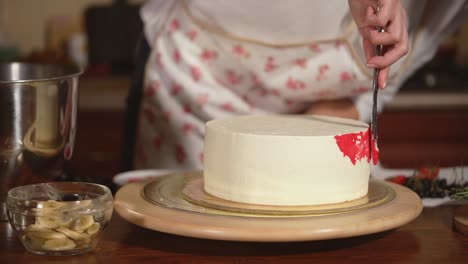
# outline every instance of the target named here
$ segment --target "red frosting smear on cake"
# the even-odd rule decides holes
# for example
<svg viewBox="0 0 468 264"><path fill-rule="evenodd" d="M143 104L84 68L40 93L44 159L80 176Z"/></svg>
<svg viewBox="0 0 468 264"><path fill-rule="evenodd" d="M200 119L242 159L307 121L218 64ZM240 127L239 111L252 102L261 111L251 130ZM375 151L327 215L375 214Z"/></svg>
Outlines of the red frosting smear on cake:
<svg viewBox="0 0 468 264"><path fill-rule="evenodd" d="M377 142L374 137L374 133L371 133L372 139L371 149L372 153L372 160L374 165L377 165L379 158L379 151L378 147ZM367 131L371 131L373 130L369 130Z"/></svg>
<svg viewBox="0 0 468 264"><path fill-rule="evenodd" d="M344 156L349 158L354 166L358 160L359 161L366 158L369 163L370 159L370 151L372 151L373 163L377 164L379 152L375 141L372 135L372 146L369 145L369 137L370 129L364 132L344 134L335 136L336 142L340 150Z"/></svg>

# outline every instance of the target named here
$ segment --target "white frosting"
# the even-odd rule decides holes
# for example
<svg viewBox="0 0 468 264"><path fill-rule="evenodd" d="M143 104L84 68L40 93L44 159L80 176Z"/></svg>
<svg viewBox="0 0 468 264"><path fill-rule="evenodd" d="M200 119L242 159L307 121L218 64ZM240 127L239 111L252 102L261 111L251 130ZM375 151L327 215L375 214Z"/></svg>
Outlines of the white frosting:
<svg viewBox="0 0 468 264"><path fill-rule="evenodd" d="M367 194L370 168L368 160L364 158L352 163L351 159L343 154L337 144L335 136L353 133L360 133L368 131L368 125L359 121L321 116L291 116L272 115L268 116L238 116L210 121L206 124L204 176L204 187L206 192L217 197L233 201L254 204L277 205L311 205L343 202L359 198Z"/></svg>

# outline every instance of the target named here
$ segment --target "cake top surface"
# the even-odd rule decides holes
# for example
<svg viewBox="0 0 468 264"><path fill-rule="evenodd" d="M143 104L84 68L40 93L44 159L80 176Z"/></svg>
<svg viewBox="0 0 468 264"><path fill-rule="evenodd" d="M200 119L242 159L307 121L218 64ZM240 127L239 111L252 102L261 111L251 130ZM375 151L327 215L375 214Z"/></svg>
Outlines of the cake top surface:
<svg viewBox="0 0 468 264"><path fill-rule="evenodd" d="M292 136L330 136L360 132L368 129L368 125L360 121L350 119L315 115L243 115L218 119L207 122L207 126L219 130L234 133L244 134L263 135Z"/></svg>

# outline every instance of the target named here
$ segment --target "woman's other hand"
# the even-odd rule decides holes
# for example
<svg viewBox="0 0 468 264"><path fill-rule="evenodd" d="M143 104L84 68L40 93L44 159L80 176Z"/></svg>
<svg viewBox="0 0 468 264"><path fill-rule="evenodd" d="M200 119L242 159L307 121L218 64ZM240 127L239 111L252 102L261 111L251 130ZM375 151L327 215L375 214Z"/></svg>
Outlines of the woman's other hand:
<svg viewBox="0 0 468 264"><path fill-rule="evenodd" d="M345 98L346 99L327 100L315 102L309 107L305 114L324 115L340 117L354 119L359 120L359 114L357 109L354 103L351 99Z"/></svg>
<svg viewBox="0 0 468 264"><path fill-rule="evenodd" d="M409 46L408 41L407 21L406 12L401 4L400 0L348 0L351 13L358 27L363 40L363 45L367 60L367 66L373 68L377 68L381 69L378 78L378 83L380 88L384 88L386 83L390 66L405 55L407 54ZM376 45L383 45L383 56L375 56L374 52ZM385 32L379 32L377 28L383 28ZM377 13L377 6L380 8Z"/></svg>

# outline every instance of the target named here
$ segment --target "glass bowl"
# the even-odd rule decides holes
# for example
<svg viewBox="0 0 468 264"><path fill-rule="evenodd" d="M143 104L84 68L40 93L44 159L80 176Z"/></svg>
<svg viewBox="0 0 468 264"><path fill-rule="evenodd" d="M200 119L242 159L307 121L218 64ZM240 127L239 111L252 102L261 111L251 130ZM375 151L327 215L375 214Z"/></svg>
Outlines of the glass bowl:
<svg viewBox="0 0 468 264"><path fill-rule="evenodd" d="M103 185L81 182L53 182L20 186L8 191L7 200L8 220L24 246L30 252L45 255L74 255L92 251L96 246L100 236L110 220L113 212L113 198L110 189Z"/></svg>

